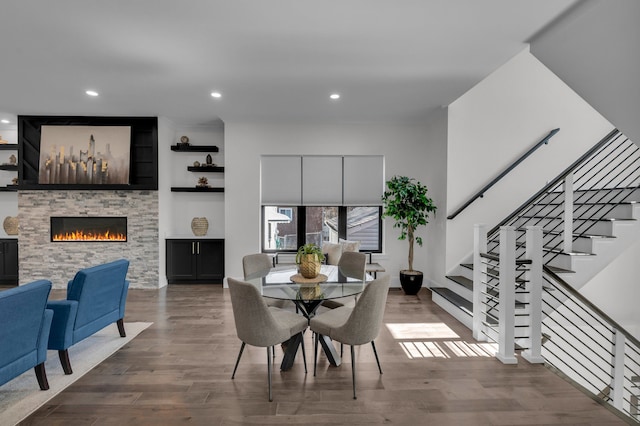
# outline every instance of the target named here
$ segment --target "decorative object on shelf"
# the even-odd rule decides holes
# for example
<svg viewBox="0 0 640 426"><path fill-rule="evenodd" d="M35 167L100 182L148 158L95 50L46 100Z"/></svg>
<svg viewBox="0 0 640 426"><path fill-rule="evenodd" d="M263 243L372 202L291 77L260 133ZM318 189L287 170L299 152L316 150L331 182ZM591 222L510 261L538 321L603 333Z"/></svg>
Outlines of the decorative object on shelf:
<svg viewBox="0 0 640 426"><path fill-rule="evenodd" d="M433 204L433 200L427 196L427 187L414 179L404 176L395 176L386 182L387 189L382 196L384 210L381 218L389 217L395 220L394 228L400 228L399 240L408 240L409 245L408 260L408 269L400 271L400 279L402 287L406 295L416 295L423 284L423 273L413 269L414 241L422 247L422 238L414 235L417 228L427 224L430 212L435 214L437 207Z"/></svg>
<svg viewBox="0 0 640 426"><path fill-rule="evenodd" d="M2 139L2 137L0 134L0 144L7 144L10 143L6 140Z"/></svg>
<svg viewBox="0 0 640 426"><path fill-rule="evenodd" d="M3 222L3 227L7 235L18 235L18 224L19 226L18 218L16 217L6 216Z"/></svg>
<svg viewBox="0 0 640 426"><path fill-rule="evenodd" d="M189 144L189 139L188 137L183 135L183 136L180 137L180 141L179 145L188 146Z"/></svg>
<svg viewBox="0 0 640 426"><path fill-rule="evenodd" d="M213 164L212 160L212 156L209 154L207 154L206 158L206 162L207 166L212 166Z"/></svg>
<svg viewBox="0 0 640 426"><path fill-rule="evenodd" d="M203 236L207 234L208 228L208 220L204 217L195 217L192 219L191 226L192 232L193 232L195 236Z"/></svg>
<svg viewBox="0 0 640 426"><path fill-rule="evenodd" d="M17 163L17 159L15 155L14 154L10 154L12 155L9 158L9 164L12 165L16 165Z"/></svg>
<svg viewBox="0 0 640 426"><path fill-rule="evenodd" d="M12 180L12 185L17 185L18 183L18 177L14 177Z"/></svg>
<svg viewBox="0 0 640 426"><path fill-rule="evenodd" d="M209 187L208 183L208 179L205 177L201 177L198 179L198 183L197 186L200 187Z"/></svg>
<svg viewBox="0 0 640 426"><path fill-rule="evenodd" d="M201 165L199 161L195 160L197 161L194 161L193 166L196 167L200 167L200 165Z"/></svg>
<svg viewBox="0 0 640 426"><path fill-rule="evenodd" d="M309 243L299 247L296 257L296 262L299 266L299 273L306 278L316 278L320 272L321 265L324 258L321 248L314 244Z"/></svg>

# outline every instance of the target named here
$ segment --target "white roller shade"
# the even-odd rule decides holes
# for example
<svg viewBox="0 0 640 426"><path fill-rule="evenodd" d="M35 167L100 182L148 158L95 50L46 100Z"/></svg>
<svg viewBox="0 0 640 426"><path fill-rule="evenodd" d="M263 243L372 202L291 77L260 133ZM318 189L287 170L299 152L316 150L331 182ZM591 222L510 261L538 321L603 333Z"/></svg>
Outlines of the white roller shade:
<svg viewBox="0 0 640 426"><path fill-rule="evenodd" d="M302 193L303 205L341 205L343 193L342 190L343 181L342 156L304 156L302 160L302 168L303 172L302 183Z"/></svg>
<svg viewBox="0 0 640 426"><path fill-rule="evenodd" d="M302 192L302 166L301 156L263 156L261 159L261 203L264 205L301 205L302 200L301 196Z"/></svg>
<svg viewBox="0 0 640 426"><path fill-rule="evenodd" d="M383 156L344 156L344 205L365 205L370 206L382 204L381 197L384 191L384 163Z"/></svg>

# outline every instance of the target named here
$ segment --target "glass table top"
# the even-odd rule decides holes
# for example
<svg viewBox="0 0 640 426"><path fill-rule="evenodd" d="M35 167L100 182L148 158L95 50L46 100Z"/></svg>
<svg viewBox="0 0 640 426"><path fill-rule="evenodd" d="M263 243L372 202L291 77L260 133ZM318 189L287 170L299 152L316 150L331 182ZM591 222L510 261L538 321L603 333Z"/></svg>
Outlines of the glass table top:
<svg viewBox="0 0 640 426"><path fill-rule="evenodd" d="M319 301L339 298L357 295L363 291L366 284L371 278L366 276L366 282L355 278L347 277L340 273L339 268L333 265L322 265L320 273L327 276L327 281L319 283L305 283L299 284L292 281L291 278L298 273L296 268L285 269L272 271L266 276L246 280L259 288L261 294L265 297L284 300L301 300L308 301L319 300Z"/></svg>

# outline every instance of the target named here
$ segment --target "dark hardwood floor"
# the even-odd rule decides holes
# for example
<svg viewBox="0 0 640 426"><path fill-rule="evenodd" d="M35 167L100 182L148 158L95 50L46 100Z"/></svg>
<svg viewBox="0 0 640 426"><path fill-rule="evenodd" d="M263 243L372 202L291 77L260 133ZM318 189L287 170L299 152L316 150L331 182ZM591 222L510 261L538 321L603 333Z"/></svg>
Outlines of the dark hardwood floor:
<svg viewBox="0 0 640 426"><path fill-rule="evenodd" d="M626 424L620 418L541 365L532 365L521 359L518 365L503 365L472 339L469 331L432 302L429 291L424 289L416 296L406 296L399 290L390 290L385 316L385 326L376 342L384 374L379 376L370 344L357 348L358 400L351 398L351 367L347 348L343 366L330 367L324 357L320 357L317 377L313 377L311 335L305 337L310 372L305 375L300 355L291 371L279 372L282 351L277 347L274 370L273 403L267 399L266 353L264 348L247 347L234 381L230 377L240 345L236 336L229 294L218 285L173 285L160 290L130 290L125 321L151 321L155 323L120 350L38 410L22 423L26 425L150 425L194 424L198 425L275 424L325 425L346 424L451 425L606 425ZM52 296L61 299L62 293L57 289ZM394 337L389 327L399 334Z"/></svg>

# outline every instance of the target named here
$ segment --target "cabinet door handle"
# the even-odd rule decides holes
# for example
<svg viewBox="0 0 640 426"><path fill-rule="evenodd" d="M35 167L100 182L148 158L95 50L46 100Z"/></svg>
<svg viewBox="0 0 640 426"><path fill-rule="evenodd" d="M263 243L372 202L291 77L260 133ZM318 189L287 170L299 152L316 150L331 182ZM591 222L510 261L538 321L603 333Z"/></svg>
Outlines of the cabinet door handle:
<svg viewBox="0 0 640 426"><path fill-rule="evenodd" d="M197 242L197 255L201 254L200 253L200 244L201 243Z"/></svg>
<svg viewBox="0 0 640 426"><path fill-rule="evenodd" d="M195 254L195 242L192 242L192 255Z"/></svg>

